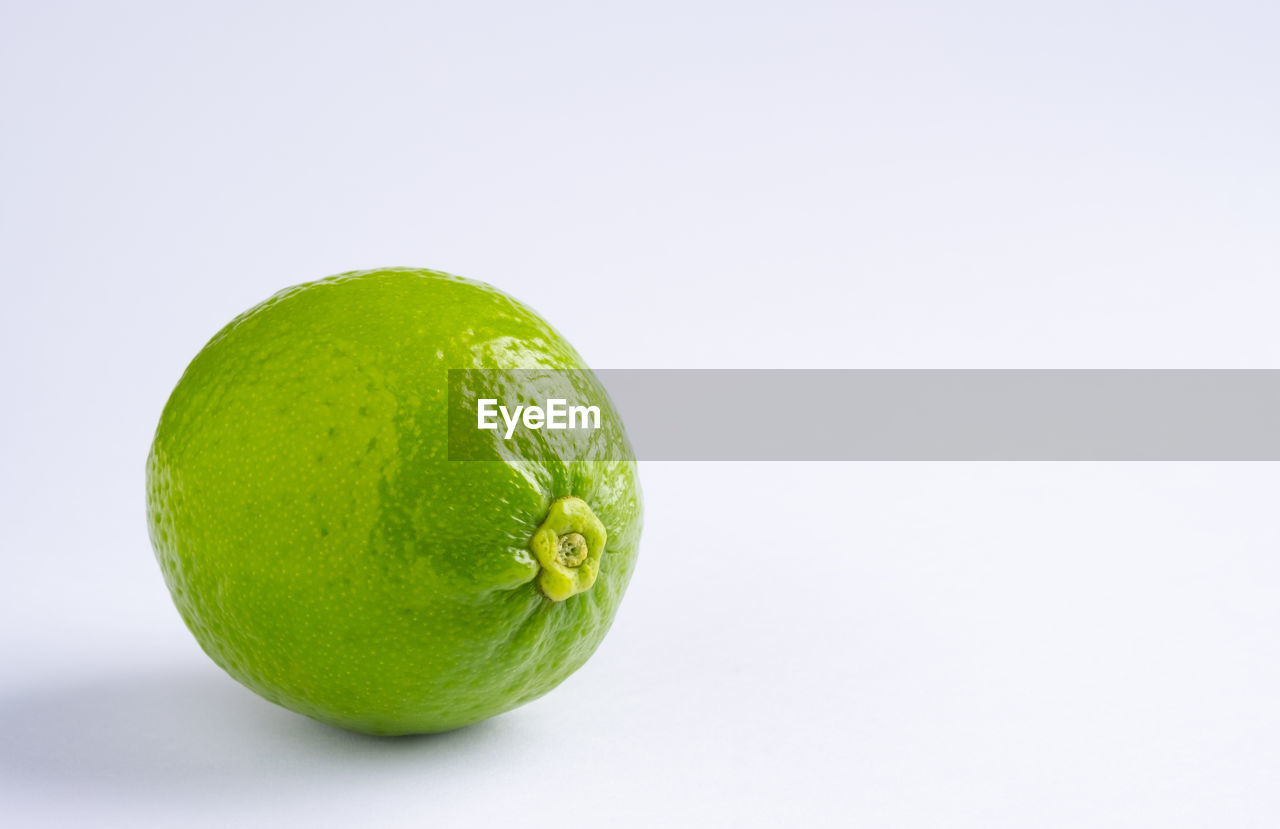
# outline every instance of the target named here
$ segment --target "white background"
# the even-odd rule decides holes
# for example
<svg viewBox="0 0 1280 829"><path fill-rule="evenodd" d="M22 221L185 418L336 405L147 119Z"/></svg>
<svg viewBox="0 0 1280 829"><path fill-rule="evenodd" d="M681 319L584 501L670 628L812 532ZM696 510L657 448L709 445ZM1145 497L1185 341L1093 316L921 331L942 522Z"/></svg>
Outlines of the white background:
<svg viewBox="0 0 1280 829"><path fill-rule="evenodd" d="M0 329L3 345L0 619L0 822L17 826L498 825L1275 826L1280 819L1279 466L1264 464L644 464L648 519L638 572L609 639L586 667L544 700L448 736L386 741L337 732L267 704L223 675L198 650L170 603L144 534L143 461L160 408L189 358L229 318L284 286L345 270L399 264L435 267L492 282L540 309L596 367L1280 367L1279 12L1266 2L670 3L5 3L0 12Z"/></svg>

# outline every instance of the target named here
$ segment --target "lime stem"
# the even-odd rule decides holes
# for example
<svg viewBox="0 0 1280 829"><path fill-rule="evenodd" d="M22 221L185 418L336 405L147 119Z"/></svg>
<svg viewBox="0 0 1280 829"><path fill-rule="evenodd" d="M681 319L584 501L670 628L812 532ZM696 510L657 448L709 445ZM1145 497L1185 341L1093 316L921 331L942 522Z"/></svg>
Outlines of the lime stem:
<svg viewBox="0 0 1280 829"><path fill-rule="evenodd" d="M556 560L561 564L567 567L576 567L580 565L587 559L589 551L587 542L584 535L574 532L559 536L556 552Z"/></svg>

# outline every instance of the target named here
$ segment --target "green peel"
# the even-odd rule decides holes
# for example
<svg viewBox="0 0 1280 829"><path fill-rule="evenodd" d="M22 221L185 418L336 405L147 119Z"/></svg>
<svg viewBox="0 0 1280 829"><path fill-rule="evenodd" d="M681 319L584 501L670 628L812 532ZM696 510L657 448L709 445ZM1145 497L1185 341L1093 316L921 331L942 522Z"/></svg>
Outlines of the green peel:
<svg viewBox="0 0 1280 829"><path fill-rule="evenodd" d="M591 588L598 574L600 561L607 538L606 528L582 499L570 496L553 502L543 523L534 534L530 542L530 548L541 568L537 580L538 585L546 597L553 601L562 601Z"/></svg>

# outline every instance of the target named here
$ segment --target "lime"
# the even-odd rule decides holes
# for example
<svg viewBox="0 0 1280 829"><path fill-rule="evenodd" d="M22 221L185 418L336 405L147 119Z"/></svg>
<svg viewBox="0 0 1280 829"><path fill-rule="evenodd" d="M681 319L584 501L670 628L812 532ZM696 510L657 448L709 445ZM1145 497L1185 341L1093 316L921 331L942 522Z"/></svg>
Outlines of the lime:
<svg viewBox="0 0 1280 829"><path fill-rule="evenodd" d="M635 565L642 518L640 487L624 429L602 388L591 390L603 411L594 459L548 455L546 444L504 440L489 460L451 460L447 443L449 369L571 369L597 383L575 350L539 315L491 286L429 270L395 268L344 274L284 290L233 320L192 360L163 410L146 467L150 538L175 604L204 651L230 675L272 702L338 727L384 735L442 731L477 722L544 695L584 664L607 634Z"/></svg>

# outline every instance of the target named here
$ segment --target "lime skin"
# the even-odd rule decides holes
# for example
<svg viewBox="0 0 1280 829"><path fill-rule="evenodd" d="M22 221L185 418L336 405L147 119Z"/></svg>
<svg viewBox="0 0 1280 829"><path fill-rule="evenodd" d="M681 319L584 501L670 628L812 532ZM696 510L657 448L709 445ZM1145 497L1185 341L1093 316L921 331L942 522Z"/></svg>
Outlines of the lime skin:
<svg viewBox="0 0 1280 829"><path fill-rule="evenodd" d="M438 732L475 723L535 699L557 686L593 655L611 624L635 566L642 521L641 489L625 432L603 389L596 389L603 412L599 459L560 458L515 439L487 461L449 460L447 442L448 369L587 369L577 352L538 314L489 285L422 269L393 268L344 274L284 290L228 323L191 362L163 410L147 462L146 483L150 539L177 609L205 652L230 675L268 700L333 726L378 735ZM542 568L530 545L550 515L598 518L598 533L583 524L560 548L584 538L598 539L592 578L553 599L539 585ZM571 566L587 556L561 558Z"/></svg>

